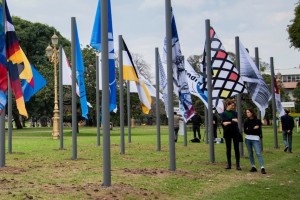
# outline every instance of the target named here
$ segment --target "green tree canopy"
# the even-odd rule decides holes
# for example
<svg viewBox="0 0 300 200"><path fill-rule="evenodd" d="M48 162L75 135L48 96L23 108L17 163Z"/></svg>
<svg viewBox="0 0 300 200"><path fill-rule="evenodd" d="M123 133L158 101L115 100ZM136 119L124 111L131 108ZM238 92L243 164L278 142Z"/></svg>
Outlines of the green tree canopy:
<svg viewBox="0 0 300 200"><path fill-rule="evenodd" d="M288 30L289 38L291 45L292 46L298 49L300 49L300 1L297 2L299 3L297 3L294 11L295 15L295 17L292 21L291 19L292 24L288 25L287 32Z"/></svg>

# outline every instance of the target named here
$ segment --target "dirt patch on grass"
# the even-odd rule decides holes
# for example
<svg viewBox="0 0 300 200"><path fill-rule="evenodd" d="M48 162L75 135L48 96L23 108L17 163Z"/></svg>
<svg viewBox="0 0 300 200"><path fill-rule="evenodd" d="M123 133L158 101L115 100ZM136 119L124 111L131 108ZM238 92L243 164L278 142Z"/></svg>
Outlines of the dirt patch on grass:
<svg viewBox="0 0 300 200"><path fill-rule="evenodd" d="M1 173L6 174L20 174L24 172L26 172L26 170L22 168L14 167L2 167L4 168L0 168L0 175Z"/></svg>
<svg viewBox="0 0 300 200"><path fill-rule="evenodd" d="M61 185L63 184L48 185L44 186L45 193L53 194L76 193L81 192L85 199L114 200L120 200L134 198L132 199L140 198L148 200L153 199L167 199L167 195L163 194L156 193L151 191L149 191L145 188L135 188L129 184L122 183L118 184L114 184L109 187L105 187L100 184L88 183L84 185Z"/></svg>

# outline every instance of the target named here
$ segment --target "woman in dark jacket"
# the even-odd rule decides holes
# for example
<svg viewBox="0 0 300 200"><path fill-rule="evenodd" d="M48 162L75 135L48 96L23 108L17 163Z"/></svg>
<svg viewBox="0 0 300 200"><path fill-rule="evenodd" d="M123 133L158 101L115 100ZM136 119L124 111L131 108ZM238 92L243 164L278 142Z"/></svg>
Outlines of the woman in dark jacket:
<svg viewBox="0 0 300 200"><path fill-rule="evenodd" d="M235 154L236 162L236 168L237 170L241 170L240 163L239 140L239 134L238 123L237 114L238 113L233 110L235 106L235 102L231 100L227 102L226 106L226 110L221 114L222 124L224 137L226 145L227 165L225 169L231 169L231 141L233 141Z"/></svg>
<svg viewBox="0 0 300 200"><path fill-rule="evenodd" d="M257 117L253 109L247 109L246 112L247 118L244 124L244 131L246 135L245 138L245 143L247 148L251 166L252 166L250 172L257 172L257 171L253 154L253 147L254 149L257 157L261 168L261 172L262 174L266 174L265 168L264 167L264 163L261 152L260 139L262 135L261 127L262 123L261 122Z"/></svg>

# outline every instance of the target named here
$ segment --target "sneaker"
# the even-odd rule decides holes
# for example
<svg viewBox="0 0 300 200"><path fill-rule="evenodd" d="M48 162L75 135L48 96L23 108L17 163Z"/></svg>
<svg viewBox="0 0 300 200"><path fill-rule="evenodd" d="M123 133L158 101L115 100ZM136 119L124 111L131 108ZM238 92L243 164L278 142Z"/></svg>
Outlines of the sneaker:
<svg viewBox="0 0 300 200"><path fill-rule="evenodd" d="M287 145L284 149L284 153L285 152L288 150L288 146Z"/></svg>
<svg viewBox="0 0 300 200"><path fill-rule="evenodd" d="M257 172L257 169L254 167L252 167L251 170L248 171L252 172Z"/></svg>
<svg viewBox="0 0 300 200"><path fill-rule="evenodd" d="M227 169L231 169L231 167L232 166L228 165L224 168Z"/></svg>
<svg viewBox="0 0 300 200"><path fill-rule="evenodd" d="M262 174L266 174L266 172L264 168L261 168L261 172Z"/></svg>
<svg viewBox="0 0 300 200"><path fill-rule="evenodd" d="M240 170L238 171L242 170L240 166L236 166L236 170Z"/></svg>

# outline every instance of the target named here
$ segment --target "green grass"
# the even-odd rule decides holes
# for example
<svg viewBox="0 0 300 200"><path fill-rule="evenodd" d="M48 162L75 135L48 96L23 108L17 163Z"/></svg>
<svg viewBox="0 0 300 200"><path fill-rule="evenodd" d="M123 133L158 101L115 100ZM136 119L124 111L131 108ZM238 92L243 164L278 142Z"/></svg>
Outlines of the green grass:
<svg viewBox="0 0 300 200"><path fill-rule="evenodd" d="M161 127L161 151L156 151L156 126L144 126L132 128L132 142L128 144L128 138L125 134L125 155L120 155L120 131L116 127L111 133L111 170L112 186L107 188L101 186L103 175L102 145L97 147L96 128L80 128L77 141L78 145L78 160L72 160L72 136L70 128L64 130L64 150L59 150L59 140L51 140L51 128L26 128L22 130L13 129L13 154L6 154L6 167L0 168L0 199L130 199L254 199L299 199L300 178L300 133L294 133L293 140L293 154L284 153L282 146L282 135L278 132L278 141L281 147L275 150L272 127L264 127L264 149L263 156L267 174L249 173L250 164L247 158L247 151L244 144L245 157L241 159L242 171L224 169L226 163L225 144L215 144L215 163L209 163L209 145L204 143L188 143L188 147L183 145L183 139L181 135L176 145L176 172L169 171L169 155L168 132L167 127ZM188 139L192 139L192 132L188 130ZM204 130L200 130L203 136Z"/></svg>

